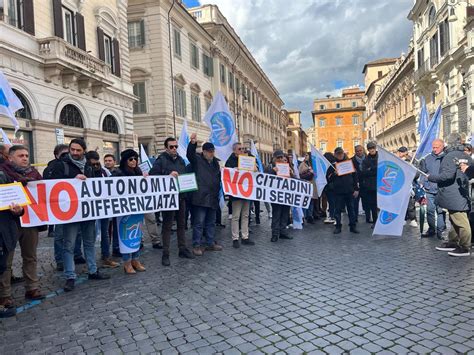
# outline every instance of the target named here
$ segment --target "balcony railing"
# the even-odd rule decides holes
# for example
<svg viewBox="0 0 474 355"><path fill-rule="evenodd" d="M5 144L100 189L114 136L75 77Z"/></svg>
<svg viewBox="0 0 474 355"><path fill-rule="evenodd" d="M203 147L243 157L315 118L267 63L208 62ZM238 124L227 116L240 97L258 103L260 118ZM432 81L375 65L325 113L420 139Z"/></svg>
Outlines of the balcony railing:
<svg viewBox="0 0 474 355"><path fill-rule="evenodd" d="M424 61L421 66L418 67L415 73L415 81L417 81L430 71L430 59L428 59Z"/></svg>

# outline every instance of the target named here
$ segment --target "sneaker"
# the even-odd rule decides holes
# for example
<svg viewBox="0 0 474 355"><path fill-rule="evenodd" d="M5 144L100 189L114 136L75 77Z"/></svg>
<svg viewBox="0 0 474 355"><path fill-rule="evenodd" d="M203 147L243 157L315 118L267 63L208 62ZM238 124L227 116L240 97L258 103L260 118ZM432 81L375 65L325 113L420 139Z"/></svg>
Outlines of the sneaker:
<svg viewBox="0 0 474 355"><path fill-rule="evenodd" d="M75 264L86 264L86 261L83 256L79 256L81 257L75 257L74 260Z"/></svg>
<svg viewBox="0 0 474 355"><path fill-rule="evenodd" d="M180 258L193 259L194 259L194 256L189 249L185 248L184 248L180 250L178 255Z"/></svg>
<svg viewBox="0 0 474 355"><path fill-rule="evenodd" d="M159 242L152 245L153 250L154 249L163 249L163 247L161 243Z"/></svg>
<svg viewBox="0 0 474 355"><path fill-rule="evenodd" d="M451 252L457 249L458 247L459 246L455 243L451 242L445 242L440 245L441 246L436 247L436 250L440 251L444 251Z"/></svg>
<svg viewBox="0 0 474 355"><path fill-rule="evenodd" d="M224 248L220 245L216 243L212 244L214 245L208 246L204 249L207 251L222 251L223 249Z"/></svg>
<svg viewBox="0 0 474 355"><path fill-rule="evenodd" d="M110 258L106 258L102 260L102 267L107 268L115 268L119 266L120 265L119 263L114 261Z"/></svg>
<svg viewBox="0 0 474 355"><path fill-rule="evenodd" d="M75 286L75 280L73 279L67 279L65 284L64 288L63 288L65 292L70 292L74 290Z"/></svg>
<svg viewBox="0 0 474 355"><path fill-rule="evenodd" d="M418 224L416 220L412 220L409 224L409 226L414 227L418 227Z"/></svg>
<svg viewBox="0 0 474 355"><path fill-rule="evenodd" d="M232 214L229 214L228 217L229 220L232 220Z"/></svg>
<svg viewBox="0 0 474 355"><path fill-rule="evenodd" d="M35 290L26 291L25 294L25 299L30 300L42 300L46 298L46 296L41 293L39 289L33 289Z"/></svg>
<svg viewBox="0 0 474 355"><path fill-rule="evenodd" d="M2 306L6 308L15 308L15 305L13 300L12 297L0 297L0 306Z"/></svg>
<svg viewBox="0 0 474 355"><path fill-rule="evenodd" d="M470 250L467 248L460 246L453 251L449 252L448 251L448 255L456 257L470 256Z"/></svg>
<svg viewBox="0 0 474 355"><path fill-rule="evenodd" d="M170 262L169 255L165 254L163 254L162 259L162 265L165 266L170 266Z"/></svg>
<svg viewBox="0 0 474 355"><path fill-rule="evenodd" d="M248 237L247 239L242 239L242 244L244 245L248 245L252 246L255 245L255 242L251 241Z"/></svg>
<svg viewBox="0 0 474 355"><path fill-rule="evenodd" d="M12 317L16 315L16 308L7 308L3 306L0 305L0 318L7 318Z"/></svg>
<svg viewBox="0 0 474 355"><path fill-rule="evenodd" d="M426 233L422 233L421 236L421 238L430 238L435 236L436 234L435 232L431 231L427 231Z"/></svg>
<svg viewBox="0 0 474 355"><path fill-rule="evenodd" d="M192 250L192 251L195 257L196 256L201 256L203 255L203 251L202 251L201 247L197 246L198 247L194 247Z"/></svg>
<svg viewBox="0 0 474 355"><path fill-rule="evenodd" d="M98 270L96 272L92 274L88 274L88 279L91 280L103 280L110 279L110 275L102 274L101 272L100 274Z"/></svg>
<svg viewBox="0 0 474 355"><path fill-rule="evenodd" d="M268 219L269 217L271 220L272 216L272 214L271 211L268 215Z"/></svg>
<svg viewBox="0 0 474 355"><path fill-rule="evenodd" d="M240 246L239 240L233 240L233 247L235 248L239 248Z"/></svg>
<svg viewBox="0 0 474 355"><path fill-rule="evenodd" d="M331 218L327 217L326 219L325 217L324 224L332 224L334 222Z"/></svg>

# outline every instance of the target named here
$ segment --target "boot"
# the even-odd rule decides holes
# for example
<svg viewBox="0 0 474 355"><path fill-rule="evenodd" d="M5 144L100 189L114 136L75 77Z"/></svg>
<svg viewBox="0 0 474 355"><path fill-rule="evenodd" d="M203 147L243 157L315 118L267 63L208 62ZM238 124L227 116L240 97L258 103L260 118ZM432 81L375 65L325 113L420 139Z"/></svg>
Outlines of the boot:
<svg viewBox="0 0 474 355"><path fill-rule="evenodd" d="M136 272L132 265L132 263L129 259L129 261L124 262L124 272L127 274L136 274Z"/></svg>
<svg viewBox="0 0 474 355"><path fill-rule="evenodd" d="M350 232L355 234L359 234L360 233L356 228L355 226L350 226Z"/></svg>
<svg viewBox="0 0 474 355"><path fill-rule="evenodd" d="M336 226L334 231L333 234L340 234L341 232L341 226Z"/></svg>
<svg viewBox="0 0 474 355"><path fill-rule="evenodd" d="M140 262L141 261L136 260L132 260L131 263L132 268L139 272L143 272L147 270L146 269Z"/></svg>

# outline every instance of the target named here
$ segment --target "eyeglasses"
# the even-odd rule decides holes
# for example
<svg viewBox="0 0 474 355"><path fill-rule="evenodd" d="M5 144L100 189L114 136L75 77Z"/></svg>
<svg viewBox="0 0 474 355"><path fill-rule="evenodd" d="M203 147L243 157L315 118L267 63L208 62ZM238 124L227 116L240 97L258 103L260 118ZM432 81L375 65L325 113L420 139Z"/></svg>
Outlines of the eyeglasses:
<svg viewBox="0 0 474 355"><path fill-rule="evenodd" d="M177 149L178 147L178 145L169 145L168 148L171 149Z"/></svg>
<svg viewBox="0 0 474 355"><path fill-rule="evenodd" d="M99 167L102 165L99 163L93 163L95 164L90 164L95 167Z"/></svg>
<svg viewBox="0 0 474 355"><path fill-rule="evenodd" d="M238 148L235 150L242 151L245 149L243 148Z"/></svg>
<svg viewBox="0 0 474 355"><path fill-rule="evenodd" d="M285 157L283 156L277 156L276 159L282 159Z"/></svg>
<svg viewBox="0 0 474 355"><path fill-rule="evenodd" d="M129 161L138 161L138 158L134 157L132 157L127 160Z"/></svg>

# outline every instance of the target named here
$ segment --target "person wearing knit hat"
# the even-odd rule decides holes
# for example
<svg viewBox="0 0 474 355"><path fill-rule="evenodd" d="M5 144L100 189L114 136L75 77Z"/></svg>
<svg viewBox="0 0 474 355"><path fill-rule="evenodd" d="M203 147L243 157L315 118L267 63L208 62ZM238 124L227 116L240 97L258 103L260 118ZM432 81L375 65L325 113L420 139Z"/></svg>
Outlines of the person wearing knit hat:
<svg viewBox="0 0 474 355"><path fill-rule="evenodd" d="M138 153L132 149L125 149L121 154L121 158L119 168L113 174L113 176L142 176L143 174L141 170L138 166ZM140 249L137 252L131 253L122 254L122 259L124 262L124 272L127 274L136 274L136 271L142 272L146 270L142 263L138 260L140 255ZM114 233L117 238L118 236L118 231L117 220L115 217L113 220ZM122 218L120 223L127 223L126 217ZM143 215L140 223L140 227L144 226L143 225Z"/></svg>

